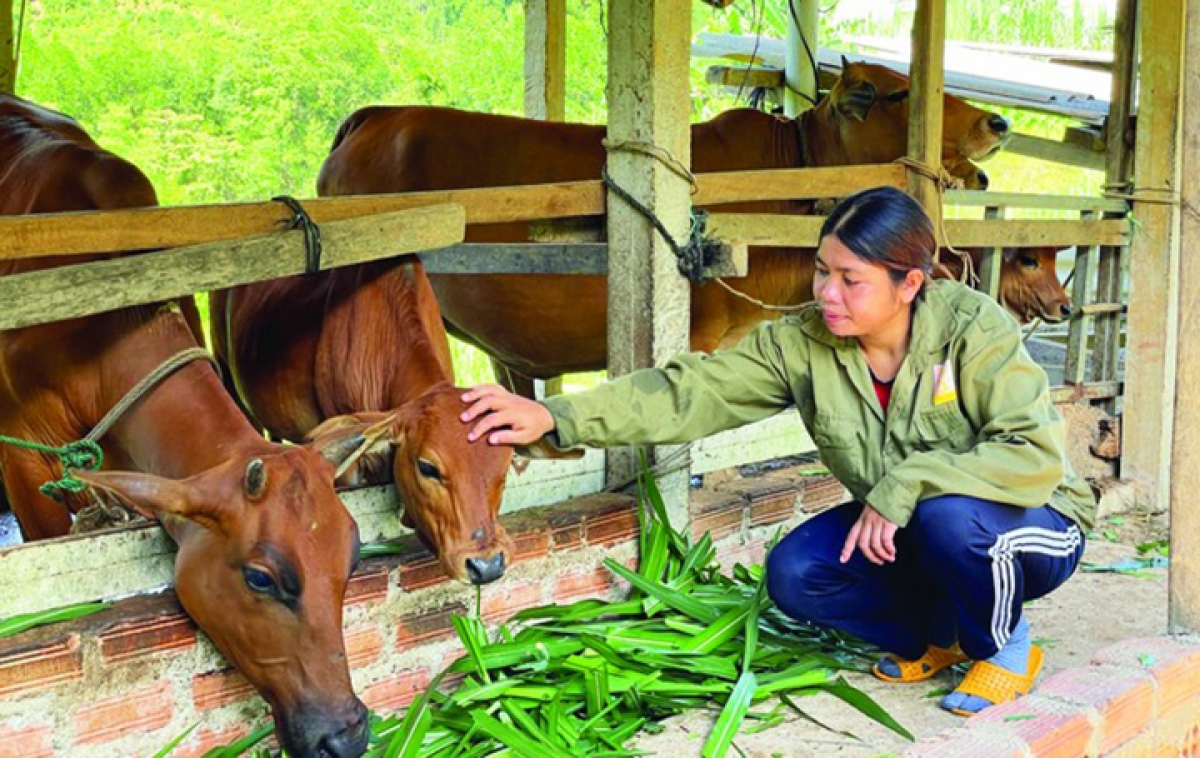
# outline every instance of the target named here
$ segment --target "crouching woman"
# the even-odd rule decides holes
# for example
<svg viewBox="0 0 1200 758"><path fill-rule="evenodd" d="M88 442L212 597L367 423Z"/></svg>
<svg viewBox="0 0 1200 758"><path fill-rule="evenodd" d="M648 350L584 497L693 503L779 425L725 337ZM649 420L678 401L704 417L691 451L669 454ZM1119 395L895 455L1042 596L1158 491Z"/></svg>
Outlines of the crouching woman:
<svg viewBox="0 0 1200 758"><path fill-rule="evenodd" d="M775 603L790 617L854 633L889 653L875 665L875 675L890 682L919 682L958 662L972 661L963 683L942 699L942 707L965 716L1028 693L1043 663L1021 604L1055 590L1075 571L1096 506L1090 488L1072 473L1065 454L1064 423L1049 399L1047 374L1028 357L1016 321L992 300L959 283L930 279L936 242L929 219L915 200L892 188L877 188L849 197L837 207L822 228L811 305L791 316L763 324L732 349L680 356L661 368L644 369L587 391L536 403L487 384L464 395L469 438L495 444L529 444L543 437L556 446L682 443L771 416L794 403L826 464L855 500L803 522L775 547L767 559L768 590Z"/></svg>

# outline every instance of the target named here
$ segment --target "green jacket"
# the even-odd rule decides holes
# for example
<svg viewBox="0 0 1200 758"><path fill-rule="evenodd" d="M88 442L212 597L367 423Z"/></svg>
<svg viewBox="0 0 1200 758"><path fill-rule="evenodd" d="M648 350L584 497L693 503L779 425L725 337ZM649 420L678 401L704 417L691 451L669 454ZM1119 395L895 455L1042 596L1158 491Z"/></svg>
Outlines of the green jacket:
<svg viewBox="0 0 1200 758"><path fill-rule="evenodd" d="M764 323L733 348L711 354L684 354L662 367L638 371L584 392L545 400L557 424L547 441L563 449L581 444L595 446L686 442L768 417L794 404L817 446L823 462L857 500L868 503L894 523L905 526L920 501L943 494L960 494L1026 507L1048 505L1084 527L1091 527L1097 506L1089 486L1073 473L1065 451L1064 423L1049 397L1047 374L1028 356L1015 320L994 301L957 282L933 281L915 307L909 351L895 379L886 417L875 395L866 362L855 340L830 334L815 304L779 321Z"/></svg>

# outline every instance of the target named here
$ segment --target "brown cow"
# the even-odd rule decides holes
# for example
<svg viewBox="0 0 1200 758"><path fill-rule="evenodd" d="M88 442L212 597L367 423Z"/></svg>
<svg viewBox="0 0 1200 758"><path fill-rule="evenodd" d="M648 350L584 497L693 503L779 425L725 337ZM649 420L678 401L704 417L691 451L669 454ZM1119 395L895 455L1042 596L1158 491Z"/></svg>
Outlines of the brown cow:
<svg viewBox="0 0 1200 758"><path fill-rule="evenodd" d="M244 419L210 366L193 363L173 374L126 413L102 439L106 467L123 470L79 474L87 483L159 521L179 546L174 576L178 598L188 613L272 706L281 743L292 756L360 756L367 744L366 710L351 688L342 634L342 597L358 551L357 528L332 488L335 464L313 449L270 444ZM198 345L188 324L175 307L148 306L0 333L0 433L55 446L82 438L131 386L173 355ZM0 215L155 206L153 186L136 167L97 146L72 119L11 96L0 95ZM56 501L40 494L39 485L58 476L57 466L48 456L0 446L0 474L26 540L65 535L75 512L88 503L80 493ZM0 275L14 275L61 265L62 258L0 262ZM343 438L330 450L347 450Z"/></svg>
<svg viewBox="0 0 1200 758"><path fill-rule="evenodd" d="M537 121L429 107L377 107L360 110L343 123L317 185L326 194L365 194L548 183L599 178L605 158L605 127ZM908 79L886 68L867 64L846 64L840 79L819 105L793 121L746 109L730 111L692 128L692 168L704 172L891 162L906 153ZM567 372L601 369L606 363L606 281L603 277L531 275L430 275L430 279L451 332L487 351L505 368L525 377L548 378ZM708 351L735 342L763 319L776 316L711 284L691 290L691 348ZM971 174L964 162L985 157L1000 149L1010 127L1005 119L946 96L943 155L946 167L959 177ZM811 289L797 272L795 250L751 248L750 276L730 282L748 295L768 303L795 304L811 298ZM530 239L528 224L469 226L467 241L519 242ZM800 202L761 202L720 206L726 212L805 213L813 204Z"/></svg>
<svg viewBox="0 0 1200 758"><path fill-rule="evenodd" d="M1022 324L1037 319L1050 323L1059 323L1069 318L1072 312L1071 301L1058 279L1056 263L1060 249L1051 247L1032 248L1006 248L1002 251L1000 301ZM940 260L949 277L960 278L962 270L962 260L943 251ZM966 252L970 253L976 273L981 270L983 250L970 247Z"/></svg>
<svg viewBox="0 0 1200 758"><path fill-rule="evenodd" d="M481 585L501 577L512 552L512 541L497 519L511 448L467 443L459 419L462 389L455 388L447 335L421 263L411 258L337 269L309 277L296 277L249 285L211 295L213 346L233 376L242 402L257 423L277 437L299 441L310 435L319 440L349 424L378 424L382 444L349 472L349 483L395 481L404 507L404 521L424 539L452 577Z"/></svg>

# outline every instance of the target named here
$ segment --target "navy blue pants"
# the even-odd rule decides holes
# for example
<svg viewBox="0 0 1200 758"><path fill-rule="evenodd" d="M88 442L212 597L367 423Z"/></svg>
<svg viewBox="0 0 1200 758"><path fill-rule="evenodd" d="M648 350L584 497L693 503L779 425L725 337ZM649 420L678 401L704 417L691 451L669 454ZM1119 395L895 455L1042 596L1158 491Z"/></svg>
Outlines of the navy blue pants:
<svg viewBox="0 0 1200 758"><path fill-rule="evenodd" d="M1085 541L1077 524L1048 507L1029 509L958 495L932 498L920 503L908 525L896 532L896 561L880 566L871 563L857 550L845 565L838 561L843 545L863 506L852 502L816 516L795 529L772 550L766 563L768 592L778 607L791 618L844 630L906 660L920 657L931 643L944 645L956 639L970 659L989 659L1004 645L1020 618L1022 603L1042 596L1057 588L1076 570Z"/></svg>

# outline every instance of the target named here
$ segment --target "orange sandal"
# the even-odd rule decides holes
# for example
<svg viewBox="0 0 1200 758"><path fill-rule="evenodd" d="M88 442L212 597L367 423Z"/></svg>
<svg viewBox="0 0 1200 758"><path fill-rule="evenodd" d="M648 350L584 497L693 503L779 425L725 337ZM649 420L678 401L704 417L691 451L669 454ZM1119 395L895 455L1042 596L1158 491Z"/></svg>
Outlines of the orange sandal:
<svg viewBox="0 0 1200 758"><path fill-rule="evenodd" d="M956 644L950 648L942 648L930 645L925 653L917 660L906 660L893 657L889 659L898 666L901 675L897 677L884 673L877 662L873 668L874 675L881 680L893 683L910 683L928 680L939 672L958 663L969 659Z"/></svg>
<svg viewBox="0 0 1200 758"><path fill-rule="evenodd" d="M1043 652L1038 646L1031 646L1026 675L1021 675L985 661L976 661L968 671L962 683L956 688L955 692L980 698L996 705L1014 700L1030 691L1043 665ZM951 712L961 716L973 716L976 712L961 709L947 709Z"/></svg>

